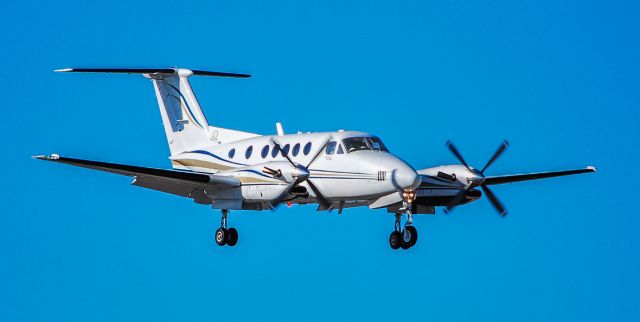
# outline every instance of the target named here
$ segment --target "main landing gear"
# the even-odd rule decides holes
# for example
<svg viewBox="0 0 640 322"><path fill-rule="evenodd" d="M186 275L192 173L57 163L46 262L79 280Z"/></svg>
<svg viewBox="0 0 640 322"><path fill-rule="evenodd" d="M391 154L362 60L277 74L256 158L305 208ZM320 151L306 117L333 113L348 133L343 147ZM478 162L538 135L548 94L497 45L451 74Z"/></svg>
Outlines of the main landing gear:
<svg viewBox="0 0 640 322"><path fill-rule="evenodd" d="M233 228L228 228L227 223L227 219L229 211L223 208L222 213L220 228L217 229L215 235L215 241L217 245L222 246L226 245L231 246L236 246L238 239L238 233L236 229L232 227Z"/></svg>
<svg viewBox="0 0 640 322"><path fill-rule="evenodd" d="M407 249L415 245L418 238L418 233L416 228L412 226L413 222L413 215L411 211L411 203L415 197L415 191L405 191L403 194L403 207L399 210L404 210L407 216L407 220L402 228L401 223L403 213L395 213L395 221L394 230L390 235L389 239L390 247L395 250L400 248Z"/></svg>

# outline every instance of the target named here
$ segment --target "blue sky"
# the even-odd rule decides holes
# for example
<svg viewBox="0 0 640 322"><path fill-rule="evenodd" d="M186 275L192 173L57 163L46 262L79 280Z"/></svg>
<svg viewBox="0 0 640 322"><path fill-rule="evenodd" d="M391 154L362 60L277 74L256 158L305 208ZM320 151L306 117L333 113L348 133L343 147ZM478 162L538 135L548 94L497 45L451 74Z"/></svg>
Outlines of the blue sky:
<svg viewBox="0 0 640 322"><path fill-rule="evenodd" d="M0 319L6 321L257 321L393 320L400 317L418 321L638 321L640 280L638 190L633 175L638 164L640 84L638 4L628 1L449 1L389 2L376 1L206 2L186 4L166 1L61 3L20 1L0 3L3 14L0 28L5 148L0 235ZM141 77L120 75L60 75L51 69L74 66L161 67L174 66L252 73L252 79L193 79L192 83L211 124L266 134L275 132L274 122L281 121L287 131L363 130L380 135L391 150L418 169L456 162L443 144L452 138L470 163L481 167L505 137L512 146L488 171L493 175L597 165L598 174L505 185L493 189L511 211L507 219L498 218L485 199L457 209L453 215L420 216L416 220L421 239L410 251L391 251L387 241L394 219L382 211L350 209L342 215L317 213L313 207L285 207L274 213L233 212L229 222L240 230L240 242L235 248L214 246L213 233L219 222L218 212L185 199L130 186L128 178L32 160L31 155L54 152L75 157L168 168L168 152L151 84Z"/></svg>

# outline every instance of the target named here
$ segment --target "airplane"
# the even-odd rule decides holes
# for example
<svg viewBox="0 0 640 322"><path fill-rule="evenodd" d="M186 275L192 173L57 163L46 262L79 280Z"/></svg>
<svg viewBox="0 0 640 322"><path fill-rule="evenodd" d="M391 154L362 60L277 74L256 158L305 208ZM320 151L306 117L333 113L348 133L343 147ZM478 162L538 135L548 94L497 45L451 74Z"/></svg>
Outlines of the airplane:
<svg viewBox="0 0 640 322"><path fill-rule="evenodd" d="M485 171L507 150L508 144L505 140L481 169L470 166L453 143L449 141L446 145L460 163L417 170L391 152L379 137L365 132L339 130L334 132L284 134L281 123L276 123L276 135L262 135L210 125L190 85L189 77L196 76L247 78L252 75L176 68L158 69L102 68L67 68L54 71L69 73L110 73L141 74L153 83L170 152L171 170L79 159L54 154L33 156L37 159L66 164L133 177L132 185L138 186L188 198L199 204L209 205L221 211L221 223L215 234L215 243L220 246L235 246L238 241L238 230L228 225L229 210L276 210L281 204L293 205L318 204L317 211L337 211L340 215L345 208L366 207L373 209L384 209L395 216L394 228L388 239L391 249L409 249L417 243L418 230L413 225L413 216L417 214L435 214L436 207L442 207L449 214L455 207L473 202L485 195L500 216L505 217L508 211L488 186L524 181L593 172L597 170L593 166L569 170L496 176L486 176Z"/></svg>

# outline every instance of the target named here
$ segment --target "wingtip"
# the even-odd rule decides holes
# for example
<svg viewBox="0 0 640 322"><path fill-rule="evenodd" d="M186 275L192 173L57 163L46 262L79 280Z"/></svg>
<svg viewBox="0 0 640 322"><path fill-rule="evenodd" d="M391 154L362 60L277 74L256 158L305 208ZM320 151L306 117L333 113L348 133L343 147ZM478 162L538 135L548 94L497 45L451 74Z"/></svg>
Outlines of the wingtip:
<svg viewBox="0 0 640 322"><path fill-rule="evenodd" d="M40 155L32 156L33 159L44 160L57 160L61 157L57 154L51 154L47 155Z"/></svg>
<svg viewBox="0 0 640 322"><path fill-rule="evenodd" d="M592 171L593 172L597 172L597 168L594 166L588 166L587 169Z"/></svg>
<svg viewBox="0 0 640 322"><path fill-rule="evenodd" d="M70 72L74 70L71 68L61 68L63 69L58 69L52 70L55 72Z"/></svg>

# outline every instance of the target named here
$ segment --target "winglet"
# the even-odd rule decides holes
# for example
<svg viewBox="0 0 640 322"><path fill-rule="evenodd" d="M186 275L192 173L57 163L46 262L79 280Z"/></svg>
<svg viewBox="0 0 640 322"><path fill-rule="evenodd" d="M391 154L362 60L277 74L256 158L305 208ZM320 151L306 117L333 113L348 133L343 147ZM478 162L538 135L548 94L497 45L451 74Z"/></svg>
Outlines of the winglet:
<svg viewBox="0 0 640 322"><path fill-rule="evenodd" d="M587 166L589 167L585 167L593 172L597 172L597 168L593 166Z"/></svg>

